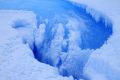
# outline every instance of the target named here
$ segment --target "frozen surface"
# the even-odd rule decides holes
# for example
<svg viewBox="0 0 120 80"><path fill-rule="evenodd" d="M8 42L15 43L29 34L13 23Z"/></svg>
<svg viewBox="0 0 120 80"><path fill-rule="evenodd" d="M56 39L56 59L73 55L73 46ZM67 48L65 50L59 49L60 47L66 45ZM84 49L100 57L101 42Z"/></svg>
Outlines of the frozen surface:
<svg viewBox="0 0 120 80"><path fill-rule="evenodd" d="M29 44L29 42L32 43L33 37L33 32L36 27L36 19L34 13L25 11L0 11L0 46L0 80L57 80L72 80L72 76L71 78L67 78L60 76L57 70L57 69L45 64L38 62L34 57L33 53L28 44ZM25 20L23 21L29 24L29 26L24 24L24 27L19 27L19 29L13 28L14 23L16 23L16 20ZM28 42L26 44L24 41L26 41ZM29 41L26 40L31 40ZM23 42L23 38L24 40Z"/></svg>
<svg viewBox="0 0 120 80"><path fill-rule="evenodd" d="M80 5L75 3L73 4L69 2L61 0L53 0L49 1L47 0L43 0L39 1L39 0L30 1L26 0L27 1L14 0L10 1L8 0L6 1L0 1L0 9L4 9L6 10L11 9L18 10L26 10L24 11L0 11L0 29L2 34L0 34L1 39L0 43L1 47L0 54L1 58L0 60L2 64L0 67L0 73L1 79L5 80L9 79L14 80L24 79L27 80L55 80L53 79L62 80L72 80L72 78L60 77L59 73L64 76L72 76L77 79L81 78L87 80L87 79L94 80L119 80L119 71L120 73L119 64L120 63L117 59L119 58L119 47L118 43L119 39L118 32L119 34L119 27L114 27L119 25L116 19L114 18L116 13L111 15L106 12L108 11L103 11L107 8L101 9L102 7L98 7L97 2L93 3L87 2L86 0L76 1L87 5L89 6ZM46 64L49 64L58 68L54 68ZM5 56L1 53L9 53L9 55L6 54ZM15 6L22 3L24 3L17 7ZM113 35L112 33L112 25L113 23L113 31ZM113 48L112 46L117 47L118 48ZM6 75L8 72L10 75ZM110 37L111 33L113 36ZM37 60L42 61L38 62ZM112 22L111 24L110 18ZM107 16L103 15L106 14ZM104 12L102 13L99 12Z"/></svg>
<svg viewBox="0 0 120 80"><path fill-rule="evenodd" d="M105 44L102 48L98 49L91 54L93 55L91 55L89 60L88 61L84 70L85 75L89 75L87 76L90 77L91 80L120 80L120 75L119 77L120 69L120 59L119 61L120 53L120 34L119 36L120 32L120 22L119 24L120 18L120 4L119 6L120 1L118 0L105 0L107 1L103 0L98 1L96 0L75 0L79 3L84 4L88 6L87 11L91 12L91 11L90 7L96 10L101 12L102 13L107 15L111 20L113 24L113 33L109 40L108 39L107 44ZM94 14L93 12L92 14ZM95 16L96 18L96 15Z"/></svg>

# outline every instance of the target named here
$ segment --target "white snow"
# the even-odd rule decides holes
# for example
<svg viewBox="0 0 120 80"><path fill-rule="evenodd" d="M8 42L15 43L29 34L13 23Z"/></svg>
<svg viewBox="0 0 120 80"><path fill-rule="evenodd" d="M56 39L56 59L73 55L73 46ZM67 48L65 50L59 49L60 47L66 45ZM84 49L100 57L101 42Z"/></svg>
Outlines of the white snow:
<svg viewBox="0 0 120 80"><path fill-rule="evenodd" d="M35 34L35 44L39 51L39 47L42 47L39 45L42 45L44 38L46 25L44 24L40 24L40 25Z"/></svg>
<svg viewBox="0 0 120 80"><path fill-rule="evenodd" d="M96 20L97 21L99 21L101 15L105 17L105 23L107 23L112 22L113 26L113 33L111 36L102 47L94 51L89 49L84 51L79 48L77 42L78 36L79 32L77 32L77 27L79 24L76 20L70 19L67 25L70 31L68 32L70 32L69 37L70 35L69 41L71 42L68 51L71 55L68 55L64 53L66 55L61 55L62 53L60 52L61 46L66 46L66 41L63 41L63 31L64 33L63 25L60 23L55 26L59 27L56 30L55 38L52 40L50 48L48 53L45 53L45 55L52 58L54 62L53 63L54 67L59 61L59 55L60 55L60 56L64 62L60 68L61 75L64 71L62 70L68 70L66 71L70 73L67 75L73 75L78 76L83 75L87 77L91 80L120 80L119 74L120 72L120 59L119 61L120 53L120 21L120 4L119 6L120 1L118 0L71 0L81 4L85 4L87 6L86 11L92 15ZM35 59L32 51L34 44L34 38L38 49L42 43L44 39L44 35L46 26L44 23L40 25L39 29L36 30L36 15L32 12L30 11L0 10L0 80L73 80L73 78L71 77L63 77L59 75L57 68L52 67L46 64L39 62ZM88 61L86 64L83 72L78 70L82 70L80 66L82 62L86 62L84 61ZM53 54L55 52L60 53L58 54ZM81 27L85 26L81 22L82 26ZM47 54L51 54L51 55L48 56ZM88 58L89 54L90 56L88 60ZM100 14L97 13L100 12ZM36 33L33 32L36 31ZM111 21L108 20L110 19ZM74 73L71 72L76 72Z"/></svg>
<svg viewBox="0 0 120 80"><path fill-rule="evenodd" d="M71 76L70 78L60 76L56 68L54 68L46 64L41 63L39 62L34 58L32 50L29 47L29 42L30 42L30 44L33 39L33 31L36 27L36 18L34 13L29 11L7 11L1 10L0 13L0 80L73 80ZM16 20L23 20L29 24L30 25L24 25L24 28L22 28L22 26L19 28L13 28L13 24L14 24ZM23 39L27 40L26 41L26 43L23 42ZM28 41L29 39L30 41Z"/></svg>
<svg viewBox="0 0 120 80"><path fill-rule="evenodd" d="M98 49L91 54L89 61L88 61L84 70L84 74L89 77L92 79L90 80L120 80L120 75L119 77L120 69L120 59L119 61L120 53L120 22L119 24L120 18L120 4L119 6L120 1L118 0L98 0L100 1L96 0L73 0L79 3L87 5L89 7L85 9L89 11L90 11L92 10L91 9L95 9L96 10L100 12L105 15L111 19L113 26L113 32L112 36L108 39L107 44L103 44L105 45L99 49ZM94 17L96 17L97 20L99 20L99 16L96 16L94 12L90 12ZM90 10L89 8L90 8L91 8Z"/></svg>

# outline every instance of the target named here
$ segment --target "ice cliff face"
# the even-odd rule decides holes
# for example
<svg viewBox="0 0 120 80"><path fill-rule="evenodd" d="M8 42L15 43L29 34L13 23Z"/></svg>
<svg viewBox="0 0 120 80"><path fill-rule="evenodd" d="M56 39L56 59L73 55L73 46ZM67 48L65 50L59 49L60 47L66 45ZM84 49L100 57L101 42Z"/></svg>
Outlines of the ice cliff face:
<svg viewBox="0 0 120 80"><path fill-rule="evenodd" d="M22 34L23 42L24 44L28 43L31 49L33 50L35 58L41 62L48 64L52 65L50 66L58 67L60 74L64 76L68 76L72 75L73 77L77 79L81 78L85 78L83 74L83 69L90 56L91 52L98 48L100 48L106 41L112 33L112 27L111 23L106 23L104 17L100 16L98 22L93 16L95 15L92 15L86 11L86 7L82 5L77 4L62 0L50 0L52 1L44 0L35 0L27 1L29 0L24 1L24 3L17 7L14 7L23 1L17 1L13 0L13 3L12 1L8 1L0 3L0 9L5 9L24 10L29 10L33 11L36 15L37 22L36 20L37 27L30 29L28 28L31 26L27 22L19 20L15 21L13 25L12 25L14 29L19 30ZM29 32L32 36L26 33L29 29Z"/></svg>

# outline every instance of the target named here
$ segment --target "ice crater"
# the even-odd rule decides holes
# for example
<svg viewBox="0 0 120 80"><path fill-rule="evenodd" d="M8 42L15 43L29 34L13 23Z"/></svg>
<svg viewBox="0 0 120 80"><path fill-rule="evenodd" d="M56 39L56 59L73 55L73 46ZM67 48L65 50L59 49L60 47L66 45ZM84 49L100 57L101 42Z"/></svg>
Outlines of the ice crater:
<svg viewBox="0 0 120 80"><path fill-rule="evenodd" d="M107 19L106 20L106 16L100 15L99 16L98 20L95 19L93 14L86 11L86 6L74 3L64 0L18 0L14 0L12 1L5 1L0 3L0 9L8 9L33 11L37 16L37 30L35 31L34 40L34 48L32 48L33 51L36 59L41 62L43 62L52 66L57 67L61 75L66 76L70 76L72 75L75 79L86 78L83 74L83 70L86 63L87 62L92 51L101 47L108 39L112 34L112 26L111 22ZM15 22L15 24L13 27L17 29L17 28L26 26L27 24L23 22ZM21 4L21 5L18 4L22 3Z"/></svg>

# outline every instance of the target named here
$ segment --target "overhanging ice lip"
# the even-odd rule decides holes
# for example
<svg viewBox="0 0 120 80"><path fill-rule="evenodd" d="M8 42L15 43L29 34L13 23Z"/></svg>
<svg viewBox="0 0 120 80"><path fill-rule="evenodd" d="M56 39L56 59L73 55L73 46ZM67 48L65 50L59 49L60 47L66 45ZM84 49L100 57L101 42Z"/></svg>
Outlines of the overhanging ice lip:
<svg viewBox="0 0 120 80"><path fill-rule="evenodd" d="M38 29L44 30L42 34L41 32L37 35L41 35L43 40L37 40L36 36L35 39L35 46L34 50L35 56L38 60L49 64L53 66L57 66L60 67L65 61L65 56L71 54L71 50L76 53L78 50L78 53L81 53L80 50L92 49L96 49L101 47L109 37L111 34L112 36L112 25L111 23L106 25L105 21L103 16L101 16L101 19L97 22L91 15L87 13L85 7L84 8L77 4L77 5L65 0L22 0L15 0L9 1L1 1L0 4L0 9L15 10L23 10L32 11L36 13L37 17L37 25ZM83 59L82 66L81 70L84 66L85 61ZM62 54L62 58L61 56Z"/></svg>

